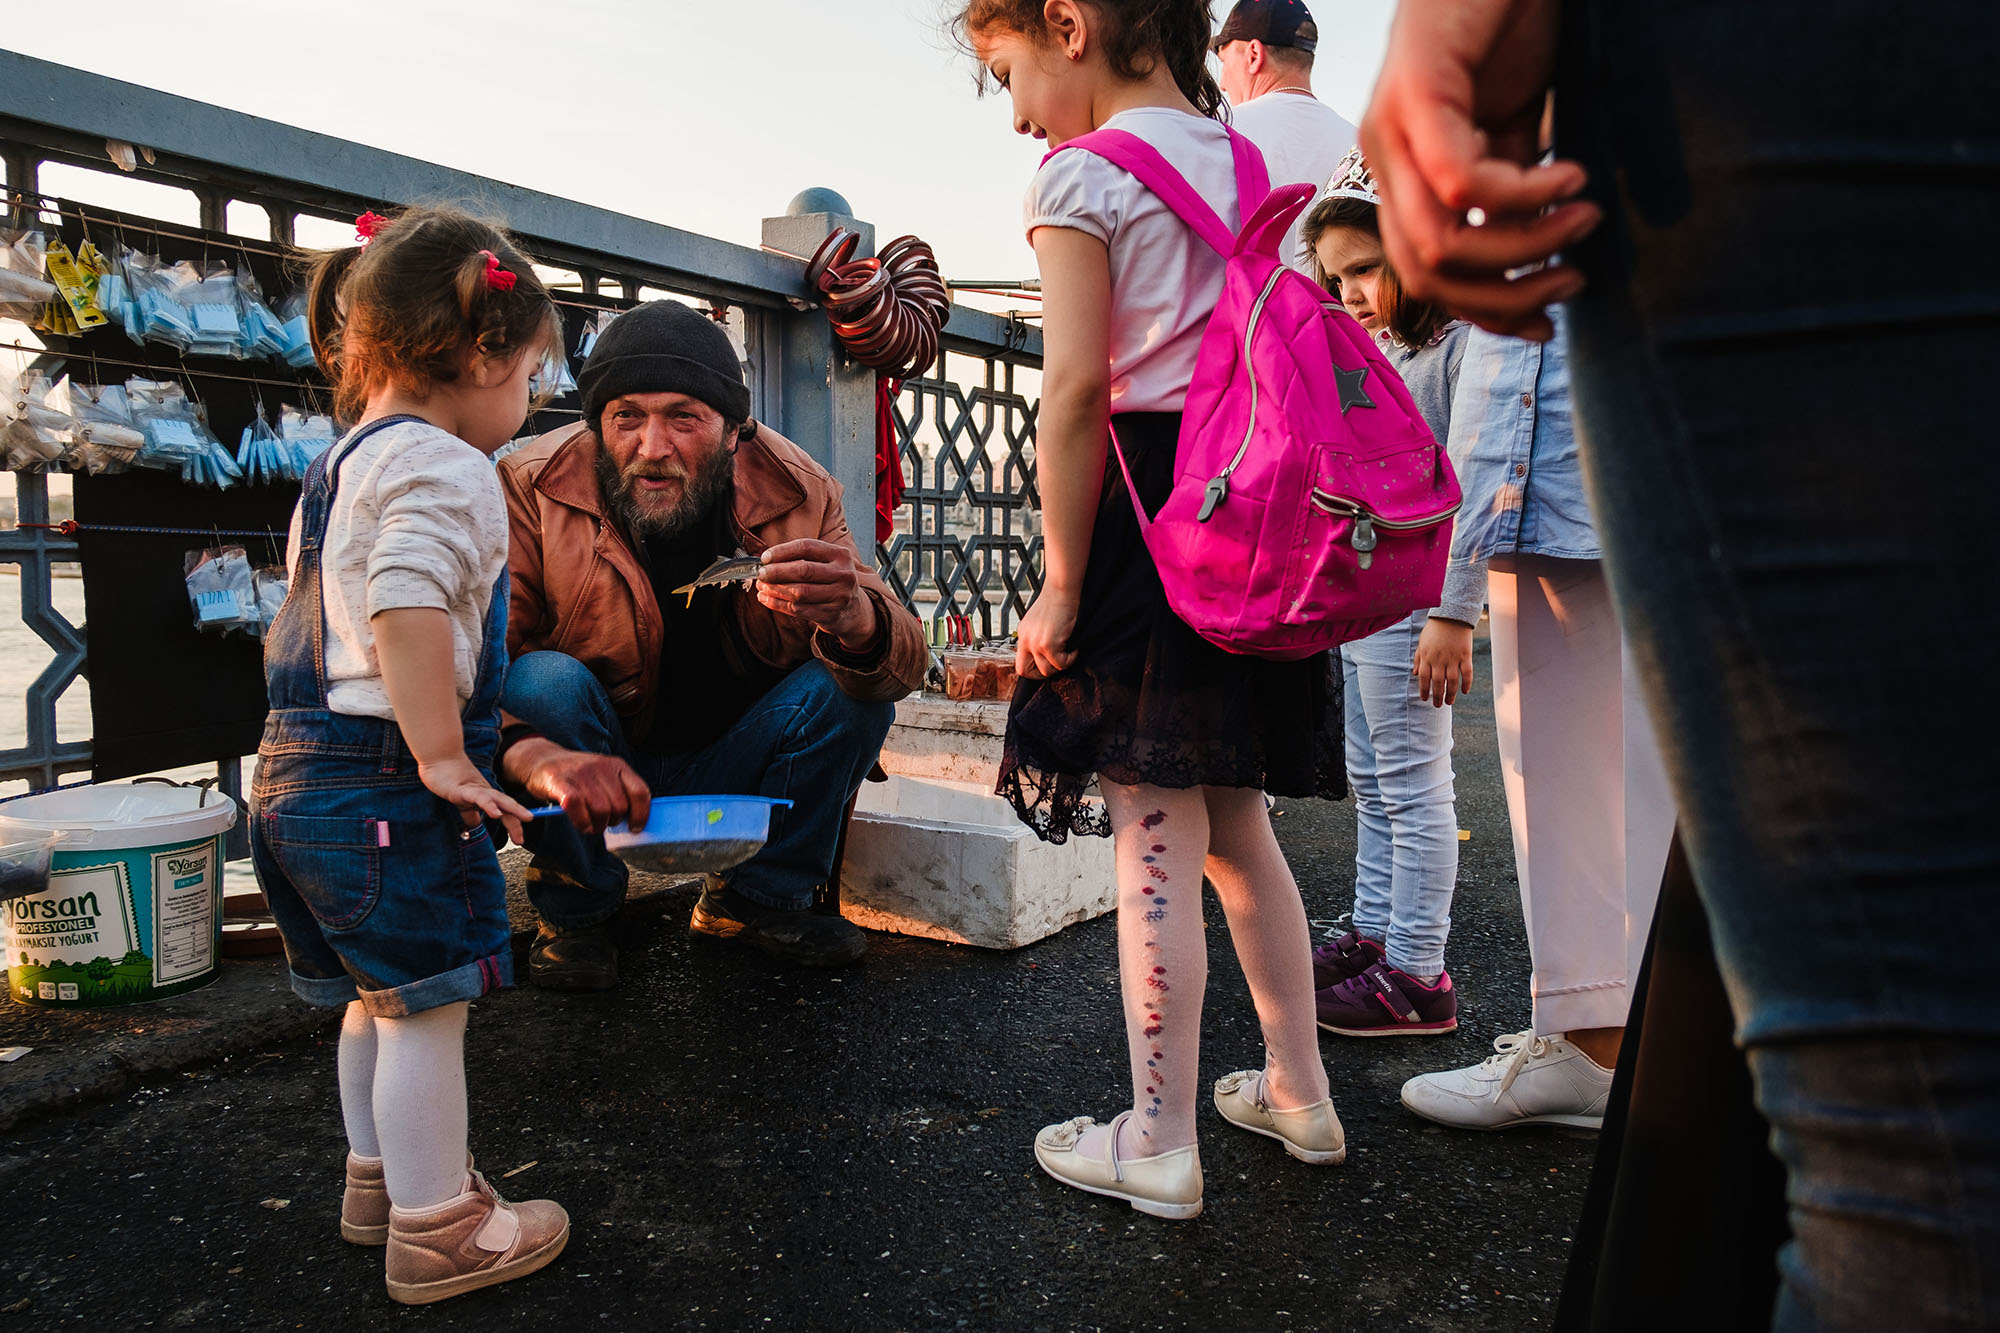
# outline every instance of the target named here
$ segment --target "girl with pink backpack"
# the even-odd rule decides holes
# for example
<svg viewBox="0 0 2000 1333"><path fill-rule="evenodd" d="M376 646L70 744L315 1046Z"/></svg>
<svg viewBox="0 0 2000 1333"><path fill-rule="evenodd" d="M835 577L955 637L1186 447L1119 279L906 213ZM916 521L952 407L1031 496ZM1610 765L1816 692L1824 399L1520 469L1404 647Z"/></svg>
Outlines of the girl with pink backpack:
<svg viewBox="0 0 2000 1333"><path fill-rule="evenodd" d="M1207 969L1201 894L1204 875L1217 887L1267 1046L1262 1068L1233 1072L1213 1086L1215 1108L1235 1126L1279 1140L1293 1157L1316 1165L1342 1162L1346 1148L1318 1048L1308 927L1296 884L1274 837L1263 794L1343 796L1340 693L1323 650L1289 661L1227 653L1199 635L1171 609L1132 500L1156 515L1172 490L1181 418L1204 333L1224 287L1225 259L1132 173L1097 152L1072 151L1047 158L1027 193L1026 227L1043 275L1045 376L1036 450L1047 570L1038 597L1020 626L1015 692L998 789L1045 840L1109 832L1116 842L1120 971L1133 1087L1132 1105L1103 1125L1083 1116L1045 1127L1035 1138L1037 1162L1055 1179L1165 1218L1193 1218L1203 1206L1196 1128L1199 1022ZM1241 229L1240 196L1268 194L1260 156L1216 119L1222 98L1205 68L1211 20L1202 0L970 0L957 24L990 77L1011 94L1016 130L1056 145L1107 128L1134 136L1190 184L1225 225ZM1107 469L1109 435L1115 431L1124 466ZM1104 796L1102 812L1085 799L1094 777Z"/></svg>

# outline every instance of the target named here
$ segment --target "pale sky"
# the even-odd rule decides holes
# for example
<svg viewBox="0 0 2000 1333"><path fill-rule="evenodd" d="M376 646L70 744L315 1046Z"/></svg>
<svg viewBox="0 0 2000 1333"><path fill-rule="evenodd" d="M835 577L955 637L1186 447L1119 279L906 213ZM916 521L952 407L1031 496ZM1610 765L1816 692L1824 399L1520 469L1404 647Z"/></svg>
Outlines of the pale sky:
<svg viewBox="0 0 2000 1333"><path fill-rule="evenodd" d="M836 188L883 239L912 231L933 244L948 278L1032 277L1033 259L1019 228L1021 198L1042 146L1012 134L1005 96L976 97L970 59L953 48L944 30L945 0L569 0L561 5L507 0L460 6L413 0L92 0L87 24L57 7L19 5L0 40L9 49L743 244L757 245L760 221L809 184ZM1350 120L1358 120L1381 59L1394 0L1310 0L1321 31L1314 90Z"/></svg>

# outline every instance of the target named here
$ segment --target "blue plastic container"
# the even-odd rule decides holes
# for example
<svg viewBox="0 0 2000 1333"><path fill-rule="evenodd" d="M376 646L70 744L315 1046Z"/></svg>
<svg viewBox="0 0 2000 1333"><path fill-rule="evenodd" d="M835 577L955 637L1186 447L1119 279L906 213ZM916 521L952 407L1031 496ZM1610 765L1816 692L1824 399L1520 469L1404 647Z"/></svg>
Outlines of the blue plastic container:
<svg viewBox="0 0 2000 1333"><path fill-rule="evenodd" d="M636 869L669 874L713 873L733 867L752 857L767 841L773 807L791 807L791 800L734 794L728 795L654 796L645 828L636 832L618 824L604 833L606 847ZM539 817L560 817L560 807L544 806L530 812Z"/></svg>

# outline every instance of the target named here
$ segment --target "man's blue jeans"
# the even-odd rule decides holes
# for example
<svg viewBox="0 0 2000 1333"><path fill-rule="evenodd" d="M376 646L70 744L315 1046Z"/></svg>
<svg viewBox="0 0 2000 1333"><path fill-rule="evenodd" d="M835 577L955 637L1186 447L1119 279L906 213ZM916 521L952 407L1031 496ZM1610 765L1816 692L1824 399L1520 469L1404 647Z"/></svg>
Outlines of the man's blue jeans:
<svg viewBox="0 0 2000 1333"><path fill-rule="evenodd" d="M1612 580L1677 795L1684 838L1758 1101L1786 1170L1793 1239L1780 1254L1776 1330L1971 1329L2000 1325L2000 716L1986 690L1993 676L1993 539L2000 461L1993 435L1993 367L2000 358L2000 102L1988 88L2000 8L1958 0L1922 5L1694 0L1673 7L1596 4L1602 42L1650 8L1661 20L1624 63L1600 59L1558 103L1558 145L1615 186L1607 235L1577 255L1594 282L1570 311L1576 406ZM1678 133L1690 204L1638 220L1623 201L1671 202L1629 126L1648 58L1660 62L1661 120ZM1879 59L1886 39L1907 56L1891 73Z"/></svg>
<svg viewBox="0 0 2000 1333"><path fill-rule="evenodd" d="M848 804L877 758L895 711L891 703L857 701L844 693L817 659L791 671L709 747L683 754L632 748L609 697L589 669L566 654L543 651L524 654L510 665L501 706L559 746L624 758L657 795L739 793L791 799L792 809L773 809L771 838L756 856L728 874L729 888L754 902L776 908L805 908L828 878ZM532 822L526 839L536 867L559 873L530 878L528 897L544 921L559 928L579 928L607 920L625 899L628 868L595 837L586 837L561 817ZM680 706L699 708L699 699Z"/></svg>

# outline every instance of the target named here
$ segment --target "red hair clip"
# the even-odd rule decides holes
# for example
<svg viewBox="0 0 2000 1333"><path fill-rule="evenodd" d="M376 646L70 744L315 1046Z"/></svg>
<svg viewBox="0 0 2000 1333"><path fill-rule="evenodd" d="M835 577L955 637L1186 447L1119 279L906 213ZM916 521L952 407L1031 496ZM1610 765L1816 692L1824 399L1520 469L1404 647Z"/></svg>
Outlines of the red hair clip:
<svg viewBox="0 0 2000 1333"><path fill-rule="evenodd" d="M376 236L390 223L390 218L368 210L355 219L356 237L364 246Z"/></svg>
<svg viewBox="0 0 2000 1333"><path fill-rule="evenodd" d="M502 267L494 253L488 250L478 252L486 258L485 281L488 288L497 291L510 291L516 286L517 274Z"/></svg>

